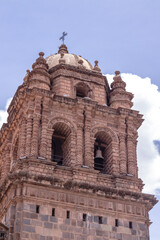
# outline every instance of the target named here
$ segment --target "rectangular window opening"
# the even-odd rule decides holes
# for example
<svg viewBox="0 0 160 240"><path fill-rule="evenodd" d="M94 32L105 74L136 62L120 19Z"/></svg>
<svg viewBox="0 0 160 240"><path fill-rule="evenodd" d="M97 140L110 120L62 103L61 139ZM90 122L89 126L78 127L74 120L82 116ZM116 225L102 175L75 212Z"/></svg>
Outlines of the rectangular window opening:
<svg viewBox="0 0 160 240"><path fill-rule="evenodd" d="M36 213L39 213L40 209L40 206L38 205L36 205Z"/></svg>
<svg viewBox="0 0 160 240"><path fill-rule="evenodd" d="M133 225L132 227L132 222L130 220L129 224L129 228L132 229Z"/></svg>
<svg viewBox="0 0 160 240"><path fill-rule="evenodd" d="M5 233L3 232L1 232L0 235L0 237L5 237Z"/></svg>
<svg viewBox="0 0 160 240"><path fill-rule="evenodd" d="M52 208L52 216L55 216L55 208Z"/></svg>
<svg viewBox="0 0 160 240"><path fill-rule="evenodd" d="M118 227L119 223L118 224L118 219L115 219L115 226Z"/></svg>
<svg viewBox="0 0 160 240"><path fill-rule="evenodd" d="M99 224L102 224L102 216L99 216L98 219L99 220Z"/></svg>
<svg viewBox="0 0 160 240"><path fill-rule="evenodd" d="M66 216L67 219L71 218L70 217L70 211L67 211Z"/></svg>
<svg viewBox="0 0 160 240"><path fill-rule="evenodd" d="M83 213L83 221L86 221L87 219L87 214Z"/></svg>

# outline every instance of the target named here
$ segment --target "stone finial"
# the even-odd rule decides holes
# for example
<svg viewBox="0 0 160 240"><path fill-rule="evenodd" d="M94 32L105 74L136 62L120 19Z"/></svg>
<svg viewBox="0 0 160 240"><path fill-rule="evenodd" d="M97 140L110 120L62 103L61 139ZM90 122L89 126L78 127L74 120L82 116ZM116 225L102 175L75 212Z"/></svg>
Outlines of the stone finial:
<svg viewBox="0 0 160 240"><path fill-rule="evenodd" d="M124 91L125 91L126 84L122 79L120 75L120 71L118 70L115 71L115 76L113 78L114 81L112 82L111 87L113 89L118 88Z"/></svg>
<svg viewBox="0 0 160 240"><path fill-rule="evenodd" d="M50 74L48 72L48 68L49 68L45 58L44 57L44 53L42 52L40 52L38 57L35 62L32 66L32 70L29 74L29 83L28 88L30 88L30 89L35 87L40 89L49 90L50 90Z"/></svg>
<svg viewBox="0 0 160 240"><path fill-rule="evenodd" d="M61 54L60 52L60 56L59 63L65 63L64 55L63 51Z"/></svg>
<svg viewBox="0 0 160 240"><path fill-rule="evenodd" d="M44 56L44 52L39 52L39 58L36 59L36 61L32 66L33 69L40 69L46 71L48 70L48 63L47 65L46 61L43 56Z"/></svg>
<svg viewBox="0 0 160 240"><path fill-rule="evenodd" d="M83 65L83 60L81 59L77 62L81 65Z"/></svg>
<svg viewBox="0 0 160 240"><path fill-rule="evenodd" d="M100 72L101 72L101 70L98 65L98 61L96 59L94 63L95 63L95 65L93 69L94 70Z"/></svg>
<svg viewBox="0 0 160 240"><path fill-rule="evenodd" d="M28 80L30 72L31 71L27 69L26 72L27 72L23 80L25 82Z"/></svg>
<svg viewBox="0 0 160 240"><path fill-rule="evenodd" d="M64 57L64 53L59 54L61 55L61 59L62 58Z"/></svg>
<svg viewBox="0 0 160 240"><path fill-rule="evenodd" d="M95 60L94 64L95 62L95 66L98 66L98 60Z"/></svg>
<svg viewBox="0 0 160 240"><path fill-rule="evenodd" d="M114 108L120 108L118 107L126 108L130 109L132 107L133 103L131 101L133 97L133 94L126 91L125 86L126 88L126 84L122 79L120 73L121 72L117 70L116 72L115 70L115 77L114 75L113 80L114 80L111 85L110 100L110 106Z"/></svg>
<svg viewBox="0 0 160 240"><path fill-rule="evenodd" d="M120 75L120 71L118 70L116 70L115 73L116 76Z"/></svg>
<svg viewBox="0 0 160 240"><path fill-rule="evenodd" d="M62 44L59 48L58 52L59 54L64 53L64 54L69 52L68 51L68 50L66 45L64 44Z"/></svg>
<svg viewBox="0 0 160 240"><path fill-rule="evenodd" d="M39 52L39 56L42 57L44 56L44 52Z"/></svg>

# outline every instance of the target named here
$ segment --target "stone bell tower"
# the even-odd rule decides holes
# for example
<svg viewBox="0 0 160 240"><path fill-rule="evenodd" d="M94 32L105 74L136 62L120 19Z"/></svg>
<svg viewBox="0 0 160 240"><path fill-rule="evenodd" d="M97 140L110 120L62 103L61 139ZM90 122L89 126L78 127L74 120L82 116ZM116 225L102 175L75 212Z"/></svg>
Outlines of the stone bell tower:
<svg viewBox="0 0 160 240"><path fill-rule="evenodd" d="M137 111L131 110L133 94L126 91L125 82L121 79L120 72L116 71L110 89L107 79L102 74L97 60L94 67L85 59L78 55L68 53L67 47L62 43L57 54L44 58L44 53L40 52L36 61L32 66L32 70L27 72L23 84L19 86L8 109L8 122L2 126L0 133L0 219L1 223L0 234L0 239L19 240L31 239L44 240L65 240L69 239L80 240L145 240L149 239L149 219L148 212L157 202L153 195L142 193L143 183L138 177L138 173L136 153L137 139L137 130L142 122L142 115Z"/></svg>

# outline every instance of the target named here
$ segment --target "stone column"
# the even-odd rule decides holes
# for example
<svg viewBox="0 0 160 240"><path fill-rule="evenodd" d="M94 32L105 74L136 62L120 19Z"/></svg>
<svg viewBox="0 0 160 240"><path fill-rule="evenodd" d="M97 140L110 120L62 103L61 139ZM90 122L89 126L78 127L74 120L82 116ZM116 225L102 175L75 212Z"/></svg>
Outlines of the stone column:
<svg viewBox="0 0 160 240"><path fill-rule="evenodd" d="M43 103L43 109L40 110L42 110L41 123L41 137L40 142L39 153L40 157L45 158L46 160L47 156L47 132L48 122L49 106L49 101L48 99L44 99L42 105Z"/></svg>
<svg viewBox="0 0 160 240"><path fill-rule="evenodd" d="M26 139L26 120L27 119L23 118L20 126L20 130L19 143L19 156L20 158L25 156Z"/></svg>
<svg viewBox="0 0 160 240"><path fill-rule="evenodd" d="M77 165L76 158L76 136L74 132L71 132L70 139L70 166L76 166Z"/></svg>
<svg viewBox="0 0 160 240"><path fill-rule="evenodd" d="M84 165L84 141L85 135L84 137L85 120L85 116L84 105L80 104L78 104L77 107L77 115L76 113L77 117L77 138L76 155L77 153L76 160L76 165L80 167L83 165ZM76 86L75 88L75 95L76 93Z"/></svg>
<svg viewBox="0 0 160 240"><path fill-rule="evenodd" d="M40 157L47 159L45 158L47 158L46 154L47 156L47 132L48 120L44 115L42 118L42 124L41 133L40 146L39 153Z"/></svg>
<svg viewBox="0 0 160 240"><path fill-rule="evenodd" d="M86 125L88 126L85 126L85 132L84 147L84 152L85 150L84 159L84 165L89 166L91 168L93 168L93 164L91 160L91 142L90 129L90 125Z"/></svg>
<svg viewBox="0 0 160 240"><path fill-rule="evenodd" d="M25 154L28 158L29 157L31 152L31 140L32 134L33 120L33 116L31 115L29 115L27 120L27 124L26 137L26 147L25 151L26 149Z"/></svg>
<svg viewBox="0 0 160 240"><path fill-rule="evenodd" d="M2 163L1 167L2 165L1 172L1 182L4 178L5 172L4 162L5 164L5 150L3 147L1 155L1 165Z"/></svg>
<svg viewBox="0 0 160 240"><path fill-rule="evenodd" d="M136 138L134 140L134 152L135 166L135 175L138 179L138 170L137 157L137 144L138 142Z"/></svg>
<svg viewBox="0 0 160 240"><path fill-rule="evenodd" d="M111 168L110 174L120 175L119 174L120 170L119 169L119 146L117 140L116 142L112 141L108 146L110 149L112 153L112 159L111 166L110 170Z"/></svg>
<svg viewBox="0 0 160 240"><path fill-rule="evenodd" d="M91 168L94 168L94 146L96 138L95 137L91 137L90 140L91 146L90 159L90 164Z"/></svg>
<svg viewBox="0 0 160 240"><path fill-rule="evenodd" d="M39 139L39 133L40 119L40 115L35 114L33 118L33 130L32 134L31 147L31 155L32 157L36 157L37 159L38 155L38 151Z"/></svg>
<svg viewBox="0 0 160 240"><path fill-rule="evenodd" d="M1 181L3 181L5 177L10 170L10 155L11 145L6 143L6 146L3 148L1 157L2 159L2 163L1 167L2 165L1 174Z"/></svg>
<svg viewBox="0 0 160 240"><path fill-rule="evenodd" d="M11 161L10 158L11 144L10 143L6 146L5 151L5 163L4 161L5 169L5 176L8 172L9 174L10 168Z"/></svg>
<svg viewBox="0 0 160 240"><path fill-rule="evenodd" d="M120 174L126 174L127 172L127 163L126 148L126 135L121 133L119 136L119 146L120 162Z"/></svg>
<svg viewBox="0 0 160 240"><path fill-rule="evenodd" d="M128 174L130 174L134 176L135 176L135 169L136 165L135 167L136 163L134 157L134 152L135 146L134 148L133 138L132 136L128 136L127 138L127 142L128 158Z"/></svg>
<svg viewBox="0 0 160 240"><path fill-rule="evenodd" d="M47 158L50 162L52 159L51 160L52 148L52 138L54 131L54 129L48 129L47 132L47 140L46 138L47 146L47 154L46 152L47 156Z"/></svg>
<svg viewBox="0 0 160 240"><path fill-rule="evenodd" d="M77 160L76 165L78 166L82 166L83 164L84 151L83 146L83 126L82 124L78 124L77 127Z"/></svg>
<svg viewBox="0 0 160 240"><path fill-rule="evenodd" d="M91 157L91 118L92 120L91 112L92 108L91 106L87 106L87 108L86 106L83 113L84 121L83 119L84 129L84 160L83 165L85 165L91 168L93 168L93 165Z"/></svg>

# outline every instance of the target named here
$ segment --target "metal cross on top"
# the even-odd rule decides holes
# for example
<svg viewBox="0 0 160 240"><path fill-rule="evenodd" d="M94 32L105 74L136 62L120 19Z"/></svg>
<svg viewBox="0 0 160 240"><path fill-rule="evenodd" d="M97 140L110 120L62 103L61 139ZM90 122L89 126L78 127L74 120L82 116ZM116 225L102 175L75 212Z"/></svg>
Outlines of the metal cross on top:
<svg viewBox="0 0 160 240"><path fill-rule="evenodd" d="M66 32L63 32L62 35L63 36L59 38L60 41L61 39L64 45L64 41L65 37L67 34Z"/></svg>

